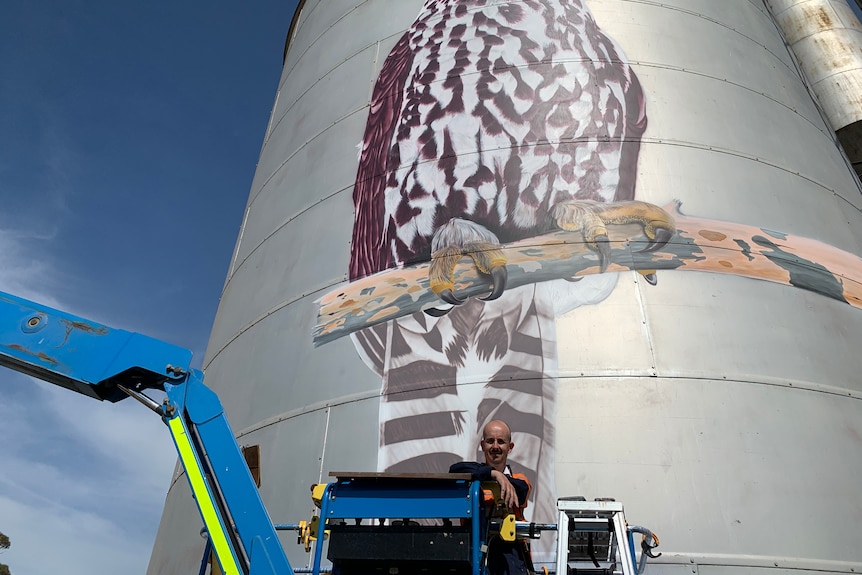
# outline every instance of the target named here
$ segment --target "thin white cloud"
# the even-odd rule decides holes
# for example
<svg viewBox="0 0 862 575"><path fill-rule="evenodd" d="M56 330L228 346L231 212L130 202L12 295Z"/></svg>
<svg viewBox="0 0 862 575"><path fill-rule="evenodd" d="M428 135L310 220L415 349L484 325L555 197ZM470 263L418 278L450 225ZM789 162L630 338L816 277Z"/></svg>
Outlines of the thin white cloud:
<svg viewBox="0 0 862 575"><path fill-rule="evenodd" d="M0 437L7 438L0 447L0 465L4 470L0 483L0 527L12 540L12 550L1 559L10 565L15 575L64 572L68 575L91 574L93 557L106 568L94 572L144 573L148 560L175 460L169 435L157 416L140 405L124 402L117 404L102 403L66 390L12 374L38 389L27 397L16 396L17 402L0 403ZM58 553L45 545L47 529L77 549L126 549L123 553L92 554L82 553ZM2 500L15 501L16 507L8 514ZM6 375L0 384L10 385Z"/></svg>
<svg viewBox="0 0 862 575"><path fill-rule="evenodd" d="M51 272L52 267L46 256L41 256L24 248L26 243L50 240L51 236L32 232L0 227L0 290L15 295L43 303L53 307L57 307L57 301L47 291L53 283L53 278L57 276Z"/></svg>
<svg viewBox="0 0 862 575"><path fill-rule="evenodd" d="M129 538L126 530L98 515L98 501L94 501L94 512L85 512L64 506L60 497L41 505L20 502L10 497L0 496L0 517L4 523L14 526L16 530L9 534L12 544L10 549L0 557L15 575L90 575L94 573L144 573L150 551Z"/></svg>
<svg viewBox="0 0 862 575"><path fill-rule="evenodd" d="M38 382L46 392L46 403L56 415L58 425L81 438L88 448L98 452L111 460L117 473L122 476L122 489L128 491L130 496L164 497L171 477L176 456L168 430L158 415L130 399L115 404L99 401L46 383Z"/></svg>
<svg viewBox="0 0 862 575"><path fill-rule="evenodd" d="M167 430L157 415L129 399L117 404L100 401L5 370L0 371L0 492L0 529L10 537L13 546L0 557L15 575L118 573L145 574L176 456ZM19 230L0 229L0 290L63 310L62 299L54 295L55 286L64 285L45 251L36 248L44 237Z"/></svg>

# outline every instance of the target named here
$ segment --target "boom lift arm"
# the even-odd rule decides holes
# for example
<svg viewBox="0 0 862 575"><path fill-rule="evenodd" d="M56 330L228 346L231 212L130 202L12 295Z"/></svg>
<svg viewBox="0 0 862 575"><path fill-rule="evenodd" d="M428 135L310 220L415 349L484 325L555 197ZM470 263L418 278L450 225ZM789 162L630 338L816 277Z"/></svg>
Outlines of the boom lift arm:
<svg viewBox="0 0 862 575"><path fill-rule="evenodd" d="M294 575L216 395L203 384L203 372L190 367L192 353L188 350L143 335L109 327L8 294L0 292L0 365L100 400L115 402L131 396L158 413L169 428L222 570L227 575ZM142 393L149 389L161 390L167 395L162 405Z"/></svg>
<svg viewBox="0 0 862 575"><path fill-rule="evenodd" d="M191 351L149 337L113 328L0 292L0 365L100 400L115 402L131 396L160 415L169 428L220 566L225 575L294 575L216 394L203 385L204 373L191 367ZM325 531L333 534L328 548L334 574L351 575L367 573L369 565L393 573L393 565L404 565L408 573L418 562L422 568L431 559L457 566L461 572L483 575L482 553L491 534L512 542L517 537L536 537L539 531L557 530L557 574L575 570L586 575L641 575L645 555L651 557L659 539L643 527L630 527L625 523L621 504L600 500L593 502L558 500L559 524L518 523L512 514L502 521L488 518L479 502L480 483L450 475L435 478L368 473L336 474L339 480L321 488L316 503L321 509L315 535L307 534L316 541L313 573L320 573ZM436 532L408 519L443 517L443 525ZM641 566L636 566L633 532L643 534ZM161 405L143 393L156 388L167 395ZM448 557L441 548L454 541L457 554ZM599 558L597 542L604 542L604 560ZM452 517L468 523L470 529L454 524ZM383 517L406 519L385 524ZM426 548L413 548L423 540ZM368 556L368 546L378 550Z"/></svg>

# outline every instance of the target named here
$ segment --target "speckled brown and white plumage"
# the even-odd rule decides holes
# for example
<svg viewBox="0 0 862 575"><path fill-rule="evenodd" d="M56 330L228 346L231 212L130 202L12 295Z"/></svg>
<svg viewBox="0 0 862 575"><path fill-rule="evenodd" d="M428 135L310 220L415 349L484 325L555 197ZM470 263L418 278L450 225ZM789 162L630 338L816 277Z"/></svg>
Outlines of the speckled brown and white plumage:
<svg viewBox="0 0 862 575"><path fill-rule="evenodd" d="M375 87L354 192L356 210L350 276L355 279L393 266L429 258L430 240L438 227L453 217L469 218L509 241L533 235L546 227L549 207L563 199L624 200L633 198L636 160L640 139L646 124L640 86L615 43L601 32L581 0L427 0L414 25L405 33L385 61Z"/></svg>
<svg viewBox="0 0 862 575"><path fill-rule="evenodd" d="M354 191L355 217L350 267L351 281L391 267L429 260L435 232L454 218L472 221L506 243L548 231L548 212L560 200L581 199L606 202L633 199L638 150L646 122L641 87L614 41L604 35L581 0L426 0L417 18L386 58L374 89ZM603 300L614 287L615 276L604 274L562 287L542 284L507 291L496 302L469 301L439 319L419 314L362 331L353 338L362 358L383 377L380 419L380 470L438 471L453 460L475 457L477 434L488 420L498 417L508 420L515 432L514 466L534 479L536 497L551 505L537 510L533 520L553 520L553 408L556 386L555 316L565 309Z"/></svg>

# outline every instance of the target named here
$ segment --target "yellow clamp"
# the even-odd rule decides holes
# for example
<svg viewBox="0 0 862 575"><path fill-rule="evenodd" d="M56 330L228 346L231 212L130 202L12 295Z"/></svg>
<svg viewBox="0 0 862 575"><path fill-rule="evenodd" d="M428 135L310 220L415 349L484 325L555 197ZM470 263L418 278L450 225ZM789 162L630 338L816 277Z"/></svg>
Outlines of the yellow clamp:
<svg viewBox="0 0 862 575"><path fill-rule="evenodd" d="M324 484L313 484L311 487L312 498L314 505L318 508L322 508L322 500L327 484L323 483Z"/></svg>
<svg viewBox="0 0 862 575"><path fill-rule="evenodd" d="M319 524L319 516L313 516L309 522L303 521L299 521L298 534L299 532L297 543L303 545L306 552L310 552L312 545L317 539L316 535Z"/></svg>
<svg viewBox="0 0 862 575"><path fill-rule="evenodd" d="M508 514L502 521L500 528L500 536L503 541L513 542L516 538L516 519L514 514Z"/></svg>

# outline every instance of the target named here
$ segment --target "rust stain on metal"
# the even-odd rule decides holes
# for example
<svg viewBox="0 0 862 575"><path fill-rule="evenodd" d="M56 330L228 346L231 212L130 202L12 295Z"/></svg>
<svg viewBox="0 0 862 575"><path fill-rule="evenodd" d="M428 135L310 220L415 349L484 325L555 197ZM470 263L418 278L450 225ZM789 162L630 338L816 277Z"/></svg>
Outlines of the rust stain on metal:
<svg viewBox="0 0 862 575"><path fill-rule="evenodd" d="M12 344L7 347L38 358L42 361L53 365L57 365L58 361L42 352L35 353L29 350L18 344Z"/></svg>
<svg viewBox="0 0 862 575"><path fill-rule="evenodd" d="M103 326L96 327L88 323L61 318L61 320L65 325L65 336L61 346L67 343L72 332L76 330L94 335L108 335L108 329Z"/></svg>
<svg viewBox="0 0 862 575"><path fill-rule="evenodd" d="M825 11L823 7L819 7L817 11L813 15L814 24L821 30L828 30L833 28L833 24L831 18L827 12Z"/></svg>
<svg viewBox="0 0 862 575"><path fill-rule="evenodd" d="M67 332L71 330L76 330L95 335L108 335L108 329L103 326L96 327L90 324L84 322L68 320L69 319L61 319L67 326Z"/></svg>

